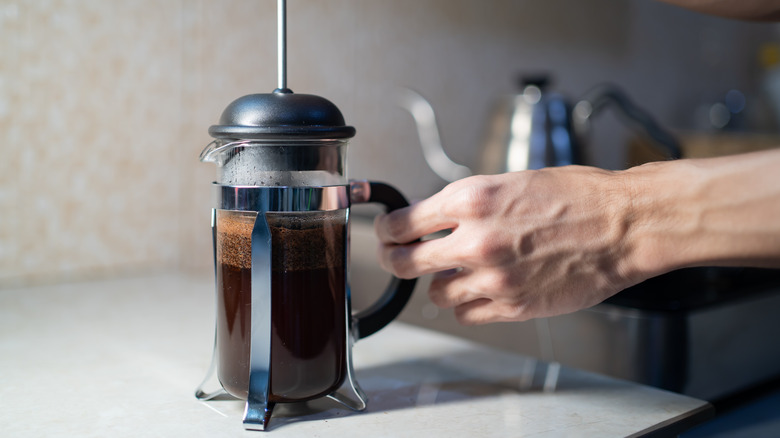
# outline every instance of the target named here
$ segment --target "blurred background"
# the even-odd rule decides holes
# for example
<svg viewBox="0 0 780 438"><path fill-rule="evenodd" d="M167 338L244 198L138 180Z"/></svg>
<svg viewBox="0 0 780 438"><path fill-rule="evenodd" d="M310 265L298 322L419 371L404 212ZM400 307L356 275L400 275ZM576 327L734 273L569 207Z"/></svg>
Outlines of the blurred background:
<svg viewBox="0 0 780 438"><path fill-rule="evenodd" d="M0 2L0 288L171 269L211 272L210 213L213 166L198 162L198 155L210 140L207 130L228 103L245 94L272 91L276 86L276 17L274 0L113 0L39 0ZM424 162L411 116L392 101L395 86L411 87L425 96L436 109L445 146L453 160L472 166L478 159L478 144L488 108L498 95L517 92L517 78L524 74L551 74L550 88L575 98L601 82L614 82L667 127L684 132L772 134L776 129L771 100L778 28L772 24L737 22L703 16L648 0L342 0L316 1L288 1L288 84L295 92L317 94L332 100L358 132L349 149L349 176L389 181L413 198L427 197L445 185ZM596 121L589 153L592 164L615 169L629 166L627 147L632 134L609 112ZM712 117L736 91L745 104L720 119Z"/></svg>

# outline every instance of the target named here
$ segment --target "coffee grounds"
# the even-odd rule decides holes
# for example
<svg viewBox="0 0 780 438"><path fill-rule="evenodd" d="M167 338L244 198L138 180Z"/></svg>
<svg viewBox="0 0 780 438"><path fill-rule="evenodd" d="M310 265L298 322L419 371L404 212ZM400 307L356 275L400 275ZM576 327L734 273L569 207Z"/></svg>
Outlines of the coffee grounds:
<svg viewBox="0 0 780 438"><path fill-rule="evenodd" d="M345 226L346 219L344 210L322 212L280 213L267 213L267 218L272 237L273 259L273 270L292 271L344 266Z"/></svg>
<svg viewBox="0 0 780 438"><path fill-rule="evenodd" d="M240 212L221 210L217 210L217 259L219 263L228 265L244 269L251 269L251 236L257 214L256 212Z"/></svg>
<svg viewBox="0 0 780 438"><path fill-rule="evenodd" d="M344 252L345 248L346 216L345 210L334 211L267 213L266 217L271 231L273 254L272 265L274 270L290 271L331 267L343 267L345 261ZM251 238L256 216L256 212L242 212L217 210L217 259L219 263L245 269L251 269Z"/></svg>

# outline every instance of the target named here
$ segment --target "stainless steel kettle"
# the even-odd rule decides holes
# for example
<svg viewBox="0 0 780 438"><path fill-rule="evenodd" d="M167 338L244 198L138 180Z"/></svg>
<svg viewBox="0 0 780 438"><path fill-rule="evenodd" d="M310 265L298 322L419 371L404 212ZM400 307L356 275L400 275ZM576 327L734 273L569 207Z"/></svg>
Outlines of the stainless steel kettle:
<svg viewBox="0 0 780 438"><path fill-rule="evenodd" d="M410 112L416 123L421 144L426 161L433 171L443 179L450 182L474 174L494 174L515 171L573 164L585 164L586 144L591 118L602 109L613 103L626 118L643 131L653 140L653 144L671 159L679 158L681 154L679 145L674 137L659 126L649 114L632 103L626 95L614 85L606 84L595 87L573 104L560 94L545 91L548 81L546 77L521 78L521 93L514 95L506 96L498 101L488 120L479 167L474 170L454 162L446 154L442 146L433 108L421 95L407 88L398 89L397 104Z"/></svg>

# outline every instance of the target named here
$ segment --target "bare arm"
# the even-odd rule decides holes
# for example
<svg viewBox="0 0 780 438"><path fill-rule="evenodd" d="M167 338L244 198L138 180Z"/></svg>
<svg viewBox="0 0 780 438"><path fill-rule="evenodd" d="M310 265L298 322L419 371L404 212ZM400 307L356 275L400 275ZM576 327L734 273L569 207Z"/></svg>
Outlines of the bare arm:
<svg viewBox="0 0 780 438"><path fill-rule="evenodd" d="M723 17L740 19L764 21L772 21L780 19L780 3L776 0L660 0L664 2L696 11Z"/></svg>
<svg viewBox="0 0 780 438"><path fill-rule="evenodd" d="M576 166L467 178L451 184L434 196L412 206L377 218L375 225L381 241L380 256L383 267L403 278L435 273L429 292L432 302L442 307L453 307L460 322L467 324L530 319L575 311L596 304L623 289L651 277L682 267L707 265L780 267L780 150L722 158L654 163L619 172ZM418 237L443 229L451 229L453 233L439 239L407 244Z"/></svg>
<svg viewBox="0 0 780 438"><path fill-rule="evenodd" d="M680 267L709 265L714 266L737 266L780 267L780 149L764 152L725 157L649 164L625 171L630 180L633 217L629 239L636 241L635 262L637 266L650 267L650 272L663 272Z"/></svg>

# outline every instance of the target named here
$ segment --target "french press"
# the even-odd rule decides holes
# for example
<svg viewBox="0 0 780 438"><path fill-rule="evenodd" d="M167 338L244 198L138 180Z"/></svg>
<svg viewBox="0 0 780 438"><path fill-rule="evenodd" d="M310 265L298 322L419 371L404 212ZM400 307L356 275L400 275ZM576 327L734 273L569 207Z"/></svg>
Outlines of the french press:
<svg viewBox="0 0 780 438"><path fill-rule="evenodd" d="M272 93L247 95L234 101L223 111L218 125L210 126L209 133L214 139L201 154L200 160L217 164L217 179L214 185L216 204L212 211L212 223L217 303L214 357L209 376L215 369L222 389L208 394L199 387L195 395L204 401L226 393L247 402L243 422L246 429L266 430L275 403L300 402L326 396L356 410L365 409L367 399L354 377L351 352L353 342L378 331L398 315L410 297L416 280L393 279L374 306L352 316L348 270L350 205L376 201L391 210L408 205L401 193L385 183L347 180L346 153L348 140L355 135L355 128L346 125L336 105L319 96L293 93L286 85L284 38L285 30L285 1L279 0L280 67L279 85Z"/></svg>

